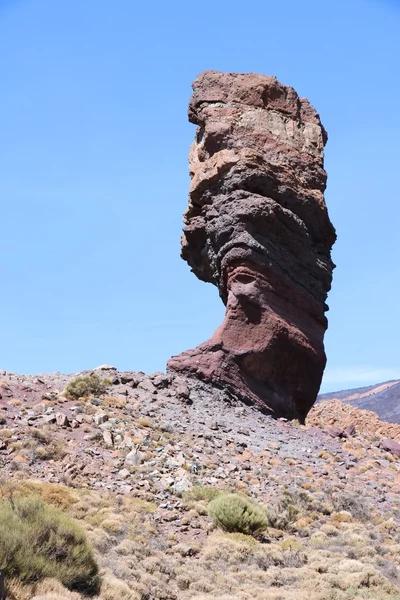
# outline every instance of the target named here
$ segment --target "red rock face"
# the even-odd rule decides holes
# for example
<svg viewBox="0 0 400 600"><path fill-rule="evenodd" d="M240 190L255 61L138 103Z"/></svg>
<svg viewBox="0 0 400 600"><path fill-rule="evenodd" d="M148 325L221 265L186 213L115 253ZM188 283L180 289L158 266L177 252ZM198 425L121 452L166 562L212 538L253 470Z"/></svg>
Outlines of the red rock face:
<svg viewBox="0 0 400 600"><path fill-rule="evenodd" d="M336 237L324 200L326 176L323 166L323 151L327 136L317 113L306 99L299 98L294 89L280 84L275 78L261 75L225 73L206 71L195 80L189 107L189 120L198 126L195 141L190 150L190 167L191 183L182 242L182 256L201 280L215 284L226 307L226 314L223 322L211 339L196 348L170 359L168 369L231 388L240 397L258 404L277 415L303 420L316 399L326 361L323 344L324 333L327 327L325 300L331 284L333 265L329 254Z"/></svg>

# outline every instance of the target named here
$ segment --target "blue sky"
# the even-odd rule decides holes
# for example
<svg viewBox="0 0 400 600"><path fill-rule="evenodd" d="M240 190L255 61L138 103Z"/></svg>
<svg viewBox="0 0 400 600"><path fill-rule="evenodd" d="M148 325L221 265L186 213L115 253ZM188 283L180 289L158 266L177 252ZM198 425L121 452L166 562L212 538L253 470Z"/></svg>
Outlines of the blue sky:
<svg viewBox="0 0 400 600"><path fill-rule="evenodd" d="M394 0L276 1L265 0L188 2L79 0L0 0L0 202L0 369L23 373L62 371L73 372L108 362L126 370L162 371L169 356L204 341L222 320L224 310L215 288L198 281L179 257L182 214L188 201L187 153L195 131L186 118L191 81L204 69L272 74L308 98L320 113L329 135L325 164L329 175L326 201L339 238L332 255L337 266L329 299L329 330L326 336L328 363L322 390L331 391L400 377L399 351L400 329L399 302L400 210L397 180L399 171L400 3Z"/></svg>

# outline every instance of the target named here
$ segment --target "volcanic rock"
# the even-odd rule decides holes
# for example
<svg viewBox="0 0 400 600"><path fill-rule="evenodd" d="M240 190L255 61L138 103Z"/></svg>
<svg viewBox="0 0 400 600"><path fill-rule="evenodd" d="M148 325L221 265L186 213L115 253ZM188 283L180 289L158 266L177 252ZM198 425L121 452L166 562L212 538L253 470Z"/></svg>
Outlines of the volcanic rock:
<svg viewBox="0 0 400 600"><path fill-rule="evenodd" d="M170 370L227 388L246 401L257 404L276 415L303 420L316 399L326 361L323 339L327 325L325 300L331 284L333 264L329 253L336 237L324 200L326 176L323 166L324 147L327 135L314 108L292 88L281 84L273 77L251 74L241 74L206 71L195 80L189 107L189 121L197 125L196 136L189 155L191 183L182 241L182 255L199 279L215 284L226 307L225 320L211 338L195 349L171 358L168 364Z"/></svg>
<svg viewBox="0 0 400 600"><path fill-rule="evenodd" d="M310 412L307 417L307 424L313 426L321 427L325 429L330 429L333 427L339 428L345 432L355 428L357 433L361 432L375 436L393 439L400 442L400 423L392 423L381 420L375 412L368 410L362 410L347 404L337 399L332 400L326 400L316 403Z"/></svg>
<svg viewBox="0 0 400 600"><path fill-rule="evenodd" d="M400 443L390 439L382 439L380 443L380 447L385 450L392 453L393 454L398 457L400 457Z"/></svg>

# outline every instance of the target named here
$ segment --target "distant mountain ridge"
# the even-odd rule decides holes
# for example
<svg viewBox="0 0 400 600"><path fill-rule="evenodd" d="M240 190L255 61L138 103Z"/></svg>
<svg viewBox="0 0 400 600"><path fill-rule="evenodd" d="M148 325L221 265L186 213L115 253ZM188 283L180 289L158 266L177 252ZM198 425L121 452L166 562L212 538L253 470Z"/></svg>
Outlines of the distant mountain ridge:
<svg viewBox="0 0 400 600"><path fill-rule="evenodd" d="M361 409L371 410L378 414L380 419L392 423L400 423L400 380L389 381L365 387L332 392L319 395L317 401L338 399L345 403Z"/></svg>

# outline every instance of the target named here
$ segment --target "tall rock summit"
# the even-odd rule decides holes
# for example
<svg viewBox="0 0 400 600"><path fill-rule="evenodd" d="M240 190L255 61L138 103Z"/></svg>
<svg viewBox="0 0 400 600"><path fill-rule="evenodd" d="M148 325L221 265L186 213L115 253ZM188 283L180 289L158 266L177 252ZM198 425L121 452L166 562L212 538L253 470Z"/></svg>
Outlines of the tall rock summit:
<svg viewBox="0 0 400 600"><path fill-rule="evenodd" d="M211 338L196 348L171 358L168 364L169 370L229 388L242 399L259 404L276 415L303 420L316 399L326 361L323 339L327 325L325 300L331 285L333 265L330 252L336 237L324 199L327 176L323 166L324 146L328 138L318 114L306 99L299 97L295 90L269 76L205 71L195 80L189 106L189 121L197 125L196 136L189 155L191 183L182 239L182 255L199 279L215 284L226 307L225 319Z"/></svg>

